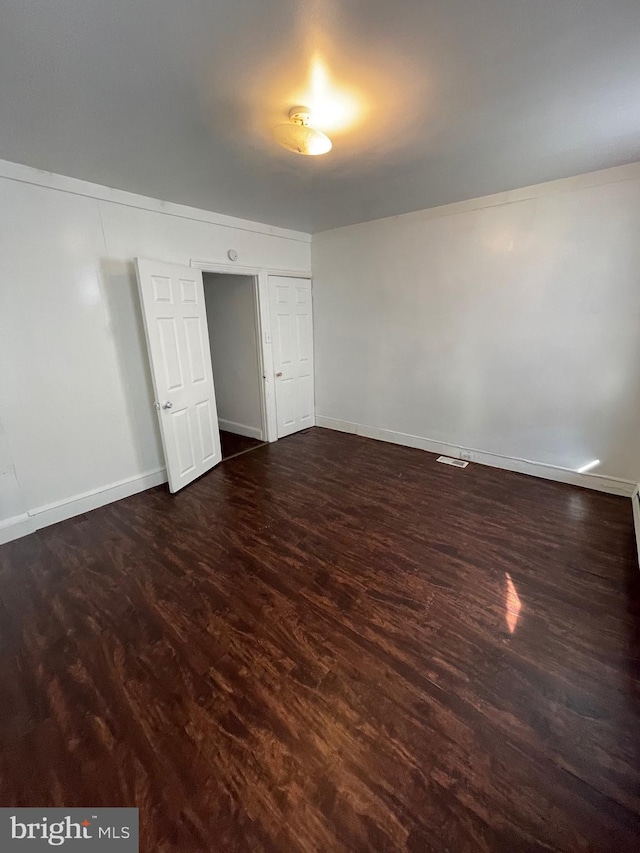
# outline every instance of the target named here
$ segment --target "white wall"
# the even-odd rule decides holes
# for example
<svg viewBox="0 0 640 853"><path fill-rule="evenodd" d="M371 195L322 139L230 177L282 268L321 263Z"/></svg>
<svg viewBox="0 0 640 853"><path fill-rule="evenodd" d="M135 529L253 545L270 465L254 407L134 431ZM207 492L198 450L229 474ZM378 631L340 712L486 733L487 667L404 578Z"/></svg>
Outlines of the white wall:
<svg viewBox="0 0 640 853"><path fill-rule="evenodd" d="M600 458L595 474L637 482L640 471L640 163L502 195L315 234L313 244L317 422L400 441L403 435L571 469Z"/></svg>
<svg viewBox="0 0 640 853"><path fill-rule="evenodd" d="M195 259L225 262L228 248L236 248L243 268L309 270L310 239L307 235L147 199L0 161L0 541L164 480L163 462L132 259L138 256L186 264Z"/></svg>
<svg viewBox="0 0 640 853"><path fill-rule="evenodd" d="M258 346L254 280L248 276L205 273L203 277L211 356L214 376L216 403L220 428L257 438L263 438Z"/></svg>

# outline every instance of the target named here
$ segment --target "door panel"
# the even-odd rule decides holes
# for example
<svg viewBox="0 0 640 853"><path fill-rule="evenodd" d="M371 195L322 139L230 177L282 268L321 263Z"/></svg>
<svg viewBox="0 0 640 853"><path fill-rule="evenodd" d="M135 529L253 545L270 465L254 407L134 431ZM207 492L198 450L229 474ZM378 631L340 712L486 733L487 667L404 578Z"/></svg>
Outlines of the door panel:
<svg viewBox="0 0 640 853"><path fill-rule="evenodd" d="M215 456L216 448L215 438L212 425L215 414L211 410L211 403L208 399L197 404L196 408L203 461L207 461Z"/></svg>
<svg viewBox="0 0 640 853"><path fill-rule="evenodd" d="M188 408L178 410L169 412L164 418L164 423L170 420L173 431L177 455L178 468L177 472L180 477L193 471L195 467L194 456L194 445Z"/></svg>
<svg viewBox="0 0 640 853"><path fill-rule="evenodd" d="M202 274L199 270L137 258L136 267L149 357L170 489L174 493L221 461L221 454L205 307Z"/></svg>
<svg viewBox="0 0 640 853"><path fill-rule="evenodd" d="M199 317L188 317L184 319L184 325L189 362L191 382L194 384L206 381L206 373L204 361L204 351L202 339L202 324Z"/></svg>
<svg viewBox="0 0 640 853"><path fill-rule="evenodd" d="M183 382L175 318L158 318L156 322L159 335L162 363L164 370L166 388L169 392L183 388Z"/></svg>
<svg viewBox="0 0 640 853"><path fill-rule="evenodd" d="M292 361L292 337L291 333L292 317L288 314L277 314L277 341L279 349L280 365L291 365ZM278 306L283 305L279 301ZM287 310L287 308L278 310Z"/></svg>
<svg viewBox="0 0 640 853"><path fill-rule="evenodd" d="M299 362L302 364L309 362L312 356L311 351L312 339L311 320L310 315L304 315L298 314L296 317L296 329L297 335L296 342Z"/></svg>
<svg viewBox="0 0 640 853"><path fill-rule="evenodd" d="M269 276L270 318L272 333L278 437L282 437L314 425L315 417L313 362L313 331L311 282L307 279Z"/></svg>

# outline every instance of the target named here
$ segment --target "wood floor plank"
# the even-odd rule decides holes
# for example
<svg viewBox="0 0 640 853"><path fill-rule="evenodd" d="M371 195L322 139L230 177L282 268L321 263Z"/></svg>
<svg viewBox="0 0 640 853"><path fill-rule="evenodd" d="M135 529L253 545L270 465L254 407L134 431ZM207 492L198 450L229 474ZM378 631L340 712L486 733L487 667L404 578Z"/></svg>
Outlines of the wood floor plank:
<svg viewBox="0 0 640 853"><path fill-rule="evenodd" d="M139 806L143 851L300 851L637 851L640 846L640 591L629 500L476 465L460 470L436 464L434 455L317 428L234 457L175 496L161 486L0 547L0 805Z"/></svg>

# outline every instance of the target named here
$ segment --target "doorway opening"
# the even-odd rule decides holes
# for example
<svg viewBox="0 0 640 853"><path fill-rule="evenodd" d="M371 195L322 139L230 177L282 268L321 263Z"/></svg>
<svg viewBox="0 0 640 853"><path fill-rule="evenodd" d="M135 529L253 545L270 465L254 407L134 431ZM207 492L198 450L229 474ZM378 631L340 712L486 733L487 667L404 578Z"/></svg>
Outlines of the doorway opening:
<svg viewBox="0 0 640 853"><path fill-rule="evenodd" d="M261 443L276 440L315 425L313 351L312 290L310 278L298 274L241 268L231 270L211 264L193 261L191 267L136 257L136 271L154 393L170 491L175 493L223 461L218 416L224 432L231 434L236 445L230 452L251 452L257 445L239 451L237 444L240 436ZM234 411L228 404L244 406Z"/></svg>
<svg viewBox="0 0 640 853"><path fill-rule="evenodd" d="M266 429L264 388L258 305L258 283L257 276L208 272L204 271L203 279L207 322L222 454L224 460L255 449L263 445L267 436Z"/></svg>

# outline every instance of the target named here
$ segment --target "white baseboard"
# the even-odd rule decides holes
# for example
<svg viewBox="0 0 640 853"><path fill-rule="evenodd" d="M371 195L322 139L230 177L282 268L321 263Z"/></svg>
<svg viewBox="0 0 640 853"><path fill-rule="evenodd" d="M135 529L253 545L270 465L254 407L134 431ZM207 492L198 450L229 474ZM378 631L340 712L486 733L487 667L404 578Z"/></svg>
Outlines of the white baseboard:
<svg viewBox="0 0 640 853"><path fill-rule="evenodd" d="M631 497L636 487L635 482L589 473L581 474L570 469L497 454L466 447L458 446L421 437L316 415L316 425L365 437L455 457L459 457L462 450L470 451L473 455L473 462L502 469L516 472L622 496Z"/></svg>
<svg viewBox="0 0 640 853"><path fill-rule="evenodd" d="M166 470L163 468L125 479L57 502L32 509L25 513L0 522L0 544L14 540L56 523L73 517L161 484L167 481Z"/></svg>
<svg viewBox="0 0 640 853"><path fill-rule="evenodd" d="M634 490L632 497L633 514L635 534L639 569L640 567L640 483Z"/></svg>
<svg viewBox="0 0 640 853"><path fill-rule="evenodd" d="M242 436L263 440L263 431L259 428L253 427L222 419L218 419L219 427L221 429Z"/></svg>
<svg viewBox="0 0 640 853"><path fill-rule="evenodd" d="M27 535L35 531L34 521L27 512L0 521L0 545Z"/></svg>

